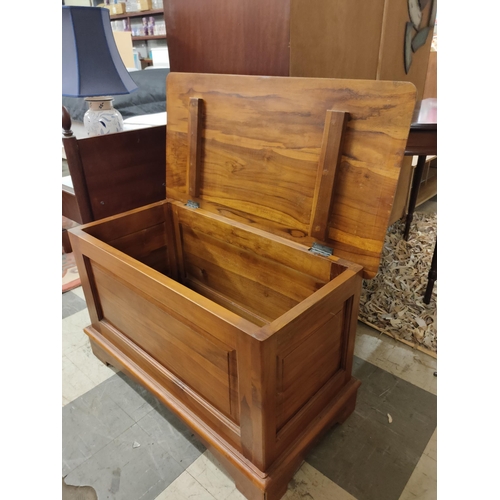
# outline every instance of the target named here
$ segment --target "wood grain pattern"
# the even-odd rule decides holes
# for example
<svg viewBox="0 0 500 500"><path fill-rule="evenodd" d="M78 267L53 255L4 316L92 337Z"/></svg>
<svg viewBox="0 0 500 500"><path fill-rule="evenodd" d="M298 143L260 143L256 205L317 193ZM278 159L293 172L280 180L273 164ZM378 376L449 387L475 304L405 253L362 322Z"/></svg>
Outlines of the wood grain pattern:
<svg viewBox="0 0 500 500"><path fill-rule="evenodd" d="M202 412L199 406L194 409L186 404L182 391L175 392L181 385L169 385L167 380L171 376L152 360L146 361L148 357L142 357L132 344L122 337L123 346L118 342L111 342L105 338L94 328L90 327L85 329L93 344L105 352L106 359L113 358L113 363L118 366L148 389L196 432L202 441L219 460L234 479L237 487L249 500L279 500L286 491L288 482L298 468L310 446L328 429L329 425L325 428L325 422L331 423L344 421L354 408L359 381L352 379L331 399L319 418L309 421L292 446L279 456L265 474L260 471L238 451L238 447L231 444L233 440L228 436L221 437L221 430L215 431L198 416Z"/></svg>
<svg viewBox="0 0 500 500"><path fill-rule="evenodd" d="M171 311L153 304L145 298L138 295L133 288L122 283L95 264L93 268L97 291L102 305L103 319L111 324L147 353L156 359L161 365L174 374L216 408L227 416L231 416L229 355L231 349L213 337L210 341L207 336L199 334L199 326L194 330L174 316ZM168 330L163 327L168 323Z"/></svg>
<svg viewBox="0 0 500 500"><path fill-rule="evenodd" d="M164 202L150 204L146 210L142 207L120 214L103 219L99 224L88 224L85 228L85 233L90 235L109 244L111 242L125 237L148 228L163 224L165 220L164 208Z"/></svg>
<svg viewBox="0 0 500 500"><path fill-rule="evenodd" d="M360 264L365 268L365 277L371 277L376 273L414 106L415 90L412 84L375 81L271 78L243 76L176 74L170 73L168 79L167 197L187 202L186 184L187 130L190 97L202 98L205 106L201 176L200 203L203 208L236 219L233 212L244 213L247 223L310 246L314 239L309 237L317 172L320 156L326 111L332 109L349 113L351 119L346 128L342 157L337 173L326 243L333 247L335 255Z"/></svg>
<svg viewBox="0 0 500 500"><path fill-rule="evenodd" d="M187 274L203 282L210 283L211 288L222 292L221 287L225 287L225 295L237 301L239 297L247 307L263 314L268 311L273 319L279 316L323 286L326 282L320 282L289 267L271 261L263 255L250 251L239 250L225 241L208 236L202 232L196 233L187 227L183 227L183 239L184 257ZM281 308L277 303L282 303Z"/></svg>
<svg viewBox="0 0 500 500"><path fill-rule="evenodd" d="M66 212L63 205L63 215L79 222L87 223L151 203L165 198L166 127L163 125L102 136L77 139L73 136L64 137L63 141L78 207L79 213Z"/></svg>
<svg viewBox="0 0 500 500"><path fill-rule="evenodd" d="M107 244L154 269L168 275L176 272L176 262L171 261L172 257L169 248L173 249L173 244L167 245L167 234L165 220L164 205L156 204L149 211L133 210L118 218L108 218L103 220L101 225L87 228L88 232L98 238L102 237Z"/></svg>
<svg viewBox="0 0 500 500"><path fill-rule="evenodd" d="M175 238L176 231L175 231L173 207L168 203L164 203L163 207L165 223L165 235L167 242L167 253L166 258L168 262L168 270L167 275L176 281L180 281L180 266L177 257Z"/></svg>
<svg viewBox="0 0 500 500"><path fill-rule="evenodd" d="M87 332L100 347L117 359L117 365L136 376L144 384L163 396L165 401L199 432L210 436L209 444L230 457L237 484L253 498L281 493L292 473L292 464L300 460L305 449L303 434L318 435L337 415L345 415L344 407L335 401L350 379L345 335L355 336L345 315L357 312L341 304L351 301L361 283L360 269L341 268L340 261L311 254L297 243L250 228L203 210L192 210L181 205L165 201L74 229L71 233L86 271L83 281L93 323ZM185 270L188 275L192 259L211 260L223 270L230 267L232 276L226 285L205 281L194 291L154 271L123 252L95 238L121 243L123 251L135 250L135 244L128 245L129 236L138 232L141 225L164 228L167 245L181 244ZM267 272L264 284L284 296L299 293L288 311L260 328L237 315L238 309L231 311L212 301L219 287L228 286L226 301L231 300L232 280L247 278L255 282ZM305 274L308 269L323 277L336 276L316 291L317 278ZM284 454L290 459L270 476L270 471L283 461ZM252 303L254 292L249 288L245 304ZM187 224L192 219L200 219L192 227ZM233 257L224 245L233 246ZM185 227L176 233L174 224ZM175 213L170 223L164 220ZM333 403L335 410L326 411ZM278 362L284 367L280 374ZM230 234L229 243L223 239Z"/></svg>
<svg viewBox="0 0 500 500"><path fill-rule="evenodd" d="M338 311L346 301L356 294L361 285L361 279L360 272L354 272L346 269L344 272L308 298L279 318L268 325L262 327L261 331L266 337L276 336L281 356L285 356L294 349L313 331L321 326L332 313L332 311Z"/></svg>
<svg viewBox="0 0 500 500"><path fill-rule="evenodd" d="M171 72L191 72L237 74L274 75L289 76L289 0L255 0L248 2L229 0L170 0L164 4Z"/></svg>
<svg viewBox="0 0 500 500"><path fill-rule="evenodd" d="M313 9L308 0L291 0L290 43L290 75L304 77L376 79L376 75L385 0L373 0L369 2L362 0L315 0Z"/></svg>
<svg viewBox="0 0 500 500"><path fill-rule="evenodd" d="M194 321L204 325L204 332L216 332L219 339L233 349L236 344L236 332L244 332L249 335L260 337L259 329L254 325L192 291L168 277L154 270L86 233L90 226L98 225L98 223L92 223L80 228L74 228L69 231L71 242L75 241L78 245L79 253L92 261L97 263L104 269L112 270L114 274L135 287L137 294L150 298L159 304L173 310L178 315L189 325ZM99 295L90 287L86 287L82 280L86 298L90 302L97 300ZM151 208L146 207L142 210L146 212Z"/></svg>
<svg viewBox="0 0 500 500"><path fill-rule="evenodd" d="M185 283L187 287L195 291L205 297L251 322L258 326L262 326L269 323L271 319L263 317L262 313L257 313L256 311L247 309L245 306L231 298L211 288L204 283L192 278L187 278Z"/></svg>
<svg viewBox="0 0 500 500"><path fill-rule="evenodd" d="M327 239L328 220L332 201L334 183L336 170L342 156L343 143L343 139L348 117L346 113L328 110L326 116L315 190L314 193L311 222L309 235L322 241Z"/></svg>
<svg viewBox="0 0 500 500"><path fill-rule="evenodd" d="M415 93L413 85L385 82L179 74L170 73L168 86L167 199L70 230L92 323L86 330L100 357L132 375L189 425L226 466L239 488L249 500L278 500L310 447L333 423L344 421L353 410L359 383L351 375L359 300L365 263L375 273L409 128ZM331 258L310 253L309 245L318 239L308 235L312 224L318 221L336 252ZM202 148L195 155L190 147L190 129L201 115L189 112L190 104L204 100L202 132L194 142ZM200 208L185 207L194 178L187 162L194 157L199 158L194 181ZM152 268L148 259L164 263L164 271Z"/></svg>
<svg viewBox="0 0 500 500"><path fill-rule="evenodd" d="M98 344L113 360L113 365L138 380L169 407L175 413L182 409L180 416L196 431L213 435L215 431L227 447L232 448L237 452L241 450L240 443L240 431L238 426L230 419L210 405L186 384L131 341L111 324L104 321L95 327L86 327L85 332L93 342Z"/></svg>
<svg viewBox="0 0 500 500"><path fill-rule="evenodd" d="M342 310L333 312L326 322L313 332L285 357L279 359L280 380L281 384L278 393L282 392L281 398L282 402L280 414L277 420L277 427L278 431L288 422L293 415L307 403L311 398L340 368L343 318L342 317ZM308 379L308 383L306 386L301 382Z"/></svg>
<svg viewBox="0 0 500 500"><path fill-rule="evenodd" d="M186 254L186 267L188 280L196 281L205 285L209 289L218 293L223 297L249 311L255 316L261 317L268 323L298 303L283 293L276 292L254 280L220 267L215 264L194 255Z"/></svg>
<svg viewBox="0 0 500 500"><path fill-rule="evenodd" d="M239 274L257 277L266 271L273 288L285 294L295 294L293 281L298 281L299 288L306 286L283 319L268 324L269 332L264 329L251 335L243 331L235 336L221 323L216 327L215 319L198 321L209 304L200 296L182 287L177 289L187 300L175 294L175 282L167 278L161 279L118 250L95 241L96 234L112 243L123 243L143 225L167 228L169 224L159 224L169 211L162 206L170 203L163 202L75 229L72 238L77 237L78 247L90 264L88 279L92 282L89 300L100 305L94 327L135 357L150 356L170 373L189 387L189 394L182 397L190 407L213 408L207 422L212 426L214 411L220 412L226 437L240 431L228 424L228 418L241 428L241 452L262 470L270 466L279 451L290 445L298 432L281 434L280 445L276 444L278 430L305 405L308 409L302 418L295 417L294 426L303 426L306 418L318 412L340 387L335 385L327 392L319 390L332 372L318 369L336 357L340 358L339 337L329 335L331 322L338 322L339 316L323 315L348 296L350 290L343 291L343 284L350 284L357 274L348 269L316 292L317 280L293 269L293 263L299 268L312 270L323 276L329 276L339 264L327 258L312 255L294 242L274 236L266 239L262 231L243 227L201 209L195 211L176 204L177 216L174 223L185 224L193 218L202 220L194 229L186 225L185 233L204 230L211 235L198 247L182 234L183 253L188 250L195 256L222 253L222 260L236 259L236 265L228 264L235 276ZM301 369L288 366L280 396L277 386L276 369L278 339L282 355L292 357L300 350L299 343L309 342L311 347L304 371L312 382L308 389L289 381L302 379ZM211 239L222 238L229 233L234 255L224 254L224 246L211 248ZM275 399L279 398L285 409L278 424ZM238 263L238 256L250 253L254 269L248 270L249 265L244 260ZM300 328L296 315L303 317L307 328ZM137 352L131 352L126 342L132 342ZM299 300L308 289L308 300ZM279 269L290 277L282 280ZM335 369L338 365L336 360L329 368ZM216 311L213 303L208 309ZM168 241L176 239L170 234ZM209 331L204 328L212 323Z"/></svg>
<svg viewBox="0 0 500 500"><path fill-rule="evenodd" d="M167 275L170 274L168 259L165 258L168 255L165 234L165 224L159 224L159 225L145 229L139 232L121 239L110 242L110 245L127 254L150 267Z"/></svg>
<svg viewBox="0 0 500 500"><path fill-rule="evenodd" d="M276 456L276 406L275 401L277 388L276 383L276 338L270 338L262 341L248 336L241 335L238 337L239 371L238 376L239 386L241 433L241 443L244 456L254 464L260 471L265 471L270 467Z"/></svg>
<svg viewBox="0 0 500 500"><path fill-rule="evenodd" d="M165 7L171 72L216 73L252 75L355 79L371 80L410 81L416 86L419 100L424 89L433 28L431 24L425 44L412 54L412 63L408 75L404 69L404 41L405 25L409 20L407 0L315 0L313 9L310 0L255 0L248 2L229 0L170 0ZM421 29L431 22L430 6L436 2L424 3ZM417 34L415 29L410 37Z"/></svg>
<svg viewBox="0 0 500 500"><path fill-rule="evenodd" d="M409 20L407 1L393 0L376 0L369 2L361 0L316 0L312 9L308 0L291 0L290 25L290 76L310 77L404 81L412 82L417 87L417 99L421 99L424 89L431 46L433 25L430 29L425 44L412 54L412 62L408 75L404 67L404 41L405 25ZM430 15L430 3L423 8L421 28L425 27ZM416 36L416 30L412 30L411 37Z"/></svg>
<svg viewBox="0 0 500 500"><path fill-rule="evenodd" d="M203 100L196 98L190 98L189 105L188 138L189 143L188 144L189 149L188 154L187 177L189 182L187 191L192 199L197 198L199 194L199 174L201 150L201 137L202 115Z"/></svg>
<svg viewBox="0 0 500 500"><path fill-rule="evenodd" d="M156 167L162 163L163 156L162 151L166 150L164 141L166 136L163 126L134 130L135 134L122 133L99 137L88 138L79 145L80 153L82 160L87 166L85 173L93 215L95 220L119 213L157 201L164 199L164 190L165 178L162 172ZM108 149L114 153L111 157L95 153Z"/></svg>
<svg viewBox="0 0 500 500"><path fill-rule="evenodd" d="M231 220L212 212L208 212L202 209L194 211L175 201L172 205L178 213L178 223L188 227L195 231L202 231L224 241L240 250L250 250L264 255L274 263L284 265L323 282L331 281L333 275L344 271L346 263L338 264L335 258L319 258L311 253L302 245L247 225Z"/></svg>

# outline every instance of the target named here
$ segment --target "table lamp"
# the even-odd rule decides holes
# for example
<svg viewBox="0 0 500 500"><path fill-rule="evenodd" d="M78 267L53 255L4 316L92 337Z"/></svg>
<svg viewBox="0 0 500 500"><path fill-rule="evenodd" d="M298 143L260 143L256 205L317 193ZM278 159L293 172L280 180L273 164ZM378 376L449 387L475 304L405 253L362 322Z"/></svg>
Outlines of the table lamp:
<svg viewBox="0 0 500 500"><path fill-rule="evenodd" d="M138 89L126 68L120 56L112 33L109 10L104 8L88 7L62 6L62 96L84 98L90 105L84 116L84 124L89 136L96 136L123 131L123 120L121 114L112 106L113 95L128 94Z"/></svg>

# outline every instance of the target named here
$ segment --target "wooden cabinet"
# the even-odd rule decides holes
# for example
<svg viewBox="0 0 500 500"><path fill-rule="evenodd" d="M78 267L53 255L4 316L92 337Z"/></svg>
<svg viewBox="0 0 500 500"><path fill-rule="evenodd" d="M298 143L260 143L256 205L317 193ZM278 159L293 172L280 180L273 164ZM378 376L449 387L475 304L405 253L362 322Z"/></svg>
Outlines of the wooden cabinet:
<svg viewBox="0 0 500 500"><path fill-rule="evenodd" d="M165 17L167 26L171 71L261 75L372 79L413 82L417 88L417 99L421 98L425 80L432 36L432 30L427 36L425 44L412 54L412 63L406 75L404 60L406 22L410 21L407 0L314 0L255 0L248 2L229 0L170 0L165 5ZM431 5L437 0L423 2L422 26L430 19Z"/></svg>
<svg viewBox="0 0 500 500"><path fill-rule="evenodd" d="M69 230L92 322L87 329L96 356L132 375L191 427L231 474L239 490L250 500L279 500L311 444L334 422L342 422L353 412L359 383L351 374L362 278L376 275L415 101L415 88L412 84L374 81L170 73L167 80L167 113L166 200Z"/></svg>
<svg viewBox="0 0 500 500"><path fill-rule="evenodd" d="M250 2L229 0L169 0L165 5L165 18L167 26L171 71L213 73L289 76L289 1L277 0L254 0Z"/></svg>

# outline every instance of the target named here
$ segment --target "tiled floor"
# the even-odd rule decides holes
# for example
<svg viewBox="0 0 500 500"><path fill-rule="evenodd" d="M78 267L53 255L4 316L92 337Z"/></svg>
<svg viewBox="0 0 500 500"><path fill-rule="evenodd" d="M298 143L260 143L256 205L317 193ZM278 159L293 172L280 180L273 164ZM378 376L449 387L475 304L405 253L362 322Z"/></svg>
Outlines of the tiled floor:
<svg viewBox="0 0 500 500"><path fill-rule="evenodd" d="M184 424L159 403L153 396L125 376L104 365L93 356L83 329L90 323L82 288L63 294L63 461L62 474L67 484L77 486L93 486L99 500L244 500L213 457ZM375 331L359 322L356 341L354 375L362 381L355 411L342 426L335 426L310 453L290 483L285 499L336 500L436 500L436 395L437 384L435 359Z"/></svg>

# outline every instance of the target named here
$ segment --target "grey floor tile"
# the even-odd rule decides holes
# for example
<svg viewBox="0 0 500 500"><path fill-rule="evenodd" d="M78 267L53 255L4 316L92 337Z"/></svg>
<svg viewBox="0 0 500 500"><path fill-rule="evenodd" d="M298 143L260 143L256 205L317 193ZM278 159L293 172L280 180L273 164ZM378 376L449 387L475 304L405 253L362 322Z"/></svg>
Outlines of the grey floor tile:
<svg viewBox="0 0 500 500"><path fill-rule="evenodd" d="M152 411L139 421L138 425L160 445L164 448L185 468L192 464L206 449L190 429L175 415L162 405L159 405L156 411Z"/></svg>
<svg viewBox="0 0 500 500"><path fill-rule="evenodd" d="M63 468L62 472L64 476L90 458L97 452L134 424L134 420L128 415L110 398L105 396L104 392L98 386L63 407L62 412L62 456Z"/></svg>
<svg viewBox="0 0 500 500"><path fill-rule="evenodd" d="M96 491L99 500L109 499L116 500L153 500L183 472L184 468L161 446L150 436L135 424L117 437L94 455L91 459L87 460L65 477L66 484L75 486L82 485L91 485Z"/></svg>
<svg viewBox="0 0 500 500"><path fill-rule="evenodd" d="M186 425L161 404L154 396L123 374L116 374L63 408L63 477L67 474L66 483L76 486L89 485L96 489L99 499L130 500L153 500L186 469L195 463L205 449ZM409 383L355 356L353 372L362 382L355 411L343 425L333 428L311 452L307 458L307 462L358 500L398 500L436 427L436 396ZM389 424L388 413L393 420Z"/></svg>
<svg viewBox="0 0 500 500"><path fill-rule="evenodd" d="M62 294L62 319L63 319L84 309L87 307L86 302L74 293L71 291Z"/></svg>
<svg viewBox="0 0 500 500"><path fill-rule="evenodd" d="M130 427L160 404L156 398L143 388L122 374L116 374L96 386L63 408L63 475L67 473L88 459L126 429Z"/></svg>
<svg viewBox="0 0 500 500"><path fill-rule="evenodd" d="M362 383L358 393L356 408L354 412L343 425L333 427L322 440L309 454L306 461L359 500L398 500L436 427L437 398L432 394L413 385L355 356L353 373ZM391 417L393 423L389 422L388 413Z"/></svg>
<svg viewBox="0 0 500 500"><path fill-rule="evenodd" d="M147 390L125 375L118 373L98 385L63 408L63 474L66 484L76 486L89 485L96 489L99 499L153 500L181 473L202 454L205 448L188 428Z"/></svg>
<svg viewBox="0 0 500 500"><path fill-rule="evenodd" d="M139 384L124 374L120 372L111 377L101 384L96 389L102 391L106 396L111 398L136 422L138 421L154 409L159 407L161 404L154 395Z"/></svg>

